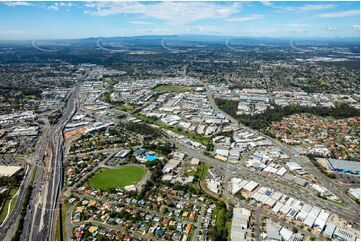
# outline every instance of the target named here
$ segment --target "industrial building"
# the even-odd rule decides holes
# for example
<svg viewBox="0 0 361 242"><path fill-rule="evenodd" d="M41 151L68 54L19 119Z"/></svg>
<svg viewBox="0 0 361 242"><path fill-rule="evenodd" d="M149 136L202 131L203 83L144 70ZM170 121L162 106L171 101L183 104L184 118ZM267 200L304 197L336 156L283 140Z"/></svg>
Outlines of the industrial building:
<svg viewBox="0 0 361 242"><path fill-rule="evenodd" d="M351 161L335 159L327 159L330 170L334 171L335 172L350 173L360 175L360 163L355 161Z"/></svg>
<svg viewBox="0 0 361 242"><path fill-rule="evenodd" d="M247 231L249 224L249 220L251 213L250 211L244 208L234 208L233 211L233 215L231 229L231 240L234 241L242 241L246 240Z"/></svg>
<svg viewBox="0 0 361 242"><path fill-rule="evenodd" d="M22 167L20 166L0 166L0 177L11 177L13 176L22 170Z"/></svg>

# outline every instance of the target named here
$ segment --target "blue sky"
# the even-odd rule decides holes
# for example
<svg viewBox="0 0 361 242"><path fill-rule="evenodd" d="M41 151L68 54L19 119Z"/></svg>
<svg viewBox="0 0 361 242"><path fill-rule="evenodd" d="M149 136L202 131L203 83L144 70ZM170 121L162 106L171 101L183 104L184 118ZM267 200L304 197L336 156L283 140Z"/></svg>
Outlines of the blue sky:
<svg viewBox="0 0 361 242"><path fill-rule="evenodd" d="M246 36L277 37L360 37L360 5L358 1L350 2L328 1L316 2L312 1L298 2L272 2L267 1L259 2L159 2L104 2L0 2L0 39L4 40L19 39L52 39L121 36L178 34L200 34Z"/></svg>

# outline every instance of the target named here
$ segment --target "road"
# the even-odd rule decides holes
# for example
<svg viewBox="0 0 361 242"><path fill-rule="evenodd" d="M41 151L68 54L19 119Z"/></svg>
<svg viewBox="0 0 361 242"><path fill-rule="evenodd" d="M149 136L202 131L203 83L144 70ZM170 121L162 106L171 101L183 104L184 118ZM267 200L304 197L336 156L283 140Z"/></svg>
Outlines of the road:
<svg viewBox="0 0 361 242"><path fill-rule="evenodd" d="M199 239L197 239L200 227L201 227L201 223L204 217L205 211L205 206L202 202L201 207L201 209L194 227L195 227L195 230L193 232L192 239L190 240L194 241L196 241Z"/></svg>
<svg viewBox="0 0 361 242"><path fill-rule="evenodd" d="M225 177L229 179L233 177L241 177L244 179L253 180L259 183L260 185L268 187L276 191L293 197L302 201L304 201L312 205L327 209L329 211L337 214L348 221L353 221L358 224L359 222L359 214L348 210L347 207L341 205L318 197L317 192L310 189L289 183L277 177L276 178L257 170L253 170L242 166L220 161L203 154L203 151L195 149L187 145L175 138L170 136L159 127L153 124L152 126L159 129L161 134L170 142L174 144L182 152L190 156L197 158L202 161L219 170L223 173Z"/></svg>
<svg viewBox="0 0 361 242"><path fill-rule="evenodd" d="M32 226L35 227L29 237L30 240L54 240L57 222L57 215L59 211L59 203L61 198L64 175L63 163L64 157L64 135L63 133L65 126L70 120L76 112L78 108L78 101L77 97L80 87L80 82L73 88L73 89L66 103L65 107L62 111L62 115L60 119L52 128L50 132L51 157L48 172L49 172L48 181L44 184L45 191L44 195L37 206L35 208Z"/></svg>
<svg viewBox="0 0 361 242"><path fill-rule="evenodd" d="M30 159L32 165L25 176L23 184L19 190L19 195L17 201L13 210L6 221L0 226L0 239L5 239L10 240L16 226L22 206L26 189L32 183L31 178L31 174L35 173L34 180L34 189L30 199L29 211L25 218L23 234L21 238L24 240L54 240L60 201L62 195L64 172L63 166L64 156L64 140L63 131L65 126L76 112L79 108L79 96L80 82L88 76L86 74L80 78L77 84L68 96L66 104L62 109L62 115L56 124L50 126L50 123L45 122L43 133L39 140L38 145L34 154ZM305 188L291 185L266 175L258 171L254 171L242 166L222 162L205 155L200 151L186 145L171 137L166 136L169 141L175 144L179 150L204 162L221 171L228 180L233 177L242 177L246 179L254 180L263 186L269 187L275 190L329 210L348 220L352 220L359 224L359 206L351 199L332 181L315 168L311 162L307 157L301 156L292 148L255 130L249 128L241 124L233 117L219 109L207 84L204 84L207 94L209 102L213 109L222 114L229 120L235 129L241 128L270 139L295 161L302 165L306 171L318 178L320 184L340 198L346 205L346 207L321 199L313 192ZM48 154L48 163L42 164L46 153L47 145L49 145L50 154ZM241 201L242 206L249 207L253 207ZM268 213L267 216L276 218L278 217ZM258 211L257 217L264 212Z"/></svg>
<svg viewBox="0 0 361 242"><path fill-rule="evenodd" d="M259 241L260 239L260 214L261 214L259 209L257 209L259 208L255 209L255 222L254 226L255 230L255 236L254 236L256 241Z"/></svg>
<svg viewBox="0 0 361 242"><path fill-rule="evenodd" d="M59 211L59 204L62 194L62 190L64 174L63 168L64 152L64 140L63 131L65 126L78 109L78 101L77 97L80 87L80 83L89 75L89 70L84 75L80 77L75 86L69 93L64 106L60 108L62 115L54 125L50 126L48 131L40 138L41 147L36 153L36 157L42 157L34 164L32 169L36 168L34 177L33 192L31 196L28 211L25 217L22 235L22 240L54 240L55 233L57 222L57 214Z"/></svg>
<svg viewBox="0 0 361 242"><path fill-rule="evenodd" d="M22 207L25 201L26 190L32 182L32 175L37 172L39 165L43 159L46 142L49 130L49 123L44 120L44 125L42 129L42 133L36 146L35 151L30 157L26 159L28 163L27 166L27 171L24 175L24 179L19 189L18 193L18 197L16 201L15 205L11 213L8 217L7 220L2 223L0 227L0 240L11 240L14 234L18 224Z"/></svg>
<svg viewBox="0 0 361 242"><path fill-rule="evenodd" d="M171 138L171 142L174 143L179 150L206 163L219 170L224 174L226 178L237 177L241 176L246 179L253 180L259 183L260 185L272 188L273 190L289 195L306 202L315 205L325 208L330 211L337 213L341 217L350 220L358 221L359 215L347 210L342 206L323 199L318 197L315 193L311 192L307 189L299 186L292 186L286 183L287 182L276 181L270 177L265 175L258 171L252 171L247 168L240 166L228 163L222 162L207 156Z"/></svg>
<svg viewBox="0 0 361 242"><path fill-rule="evenodd" d="M226 116L231 122L233 124L243 129L256 134L260 136L264 137L270 140L275 144L286 154L291 157L291 160L296 162L304 168L308 172L317 178L318 182L325 187L331 192L340 198L340 200L346 204L350 216L359 224L359 220L360 208L358 204L353 200L343 191L339 188L337 184L320 172L312 163L308 158L309 157L299 155L293 148L283 143L264 134L250 128L242 124L219 108L216 104L212 94L206 83L204 84L209 102L212 108ZM323 207L328 207L333 205L324 200ZM341 209L337 209L337 213L342 214L345 212L345 209L339 208ZM297 191L298 187L295 187L295 191Z"/></svg>
<svg viewBox="0 0 361 242"><path fill-rule="evenodd" d="M69 121L76 111L77 104L76 97L76 87L67 103L62 116L57 124L53 126L50 132L51 157L50 164L46 170L49 174L48 179L44 184L44 196L40 196L41 198L39 204L35 204L34 214L32 226L35 227L31 230L32 232L29 238L31 240L54 240L56 221L56 217L59 206L59 201L61 194L63 183L63 151L64 145L63 130L67 122Z"/></svg>

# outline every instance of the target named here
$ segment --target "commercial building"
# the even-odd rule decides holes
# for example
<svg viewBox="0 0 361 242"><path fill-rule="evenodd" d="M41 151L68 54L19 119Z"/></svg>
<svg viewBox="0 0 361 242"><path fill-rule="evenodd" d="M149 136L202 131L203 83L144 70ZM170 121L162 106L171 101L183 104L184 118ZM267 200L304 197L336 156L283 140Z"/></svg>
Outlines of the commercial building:
<svg viewBox="0 0 361 242"><path fill-rule="evenodd" d="M360 200L360 188L350 188L347 193L353 198L359 200Z"/></svg>
<svg viewBox="0 0 361 242"><path fill-rule="evenodd" d="M327 159L329 165L331 170L335 172L350 173L360 175L360 163L355 161L351 161L335 159Z"/></svg>
<svg viewBox="0 0 361 242"><path fill-rule="evenodd" d="M18 173L18 172L23 169L22 168L21 166L0 166L0 177L11 177Z"/></svg>
<svg viewBox="0 0 361 242"><path fill-rule="evenodd" d="M234 208L233 211L233 215L231 229L231 240L234 241L244 241L246 238L247 231L249 224L249 220L251 213L250 211L244 208Z"/></svg>

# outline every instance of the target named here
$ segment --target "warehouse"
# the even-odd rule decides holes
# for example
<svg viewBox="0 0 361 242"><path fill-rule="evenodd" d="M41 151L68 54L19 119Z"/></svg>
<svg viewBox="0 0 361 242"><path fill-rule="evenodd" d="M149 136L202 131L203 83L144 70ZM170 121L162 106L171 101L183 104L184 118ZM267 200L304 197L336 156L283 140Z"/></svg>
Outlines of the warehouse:
<svg viewBox="0 0 361 242"><path fill-rule="evenodd" d="M344 229L337 227L334 232L333 236L338 239L344 241L355 241L356 239L356 235L352 232L346 229Z"/></svg>
<svg viewBox="0 0 361 242"><path fill-rule="evenodd" d="M0 177L11 177L18 173L18 172L23 169L22 168L21 166L0 166Z"/></svg>
<svg viewBox="0 0 361 242"><path fill-rule="evenodd" d="M249 220L251 213L250 211L244 208L234 208L233 211L233 215L231 229L231 240L234 241L241 241L245 240L248 226L249 224Z"/></svg>
<svg viewBox="0 0 361 242"><path fill-rule="evenodd" d="M319 227L321 231L323 230L326 224L326 222L330 214L328 213L324 210L322 210L316 219L314 223L315 226Z"/></svg>
<svg viewBox="0 0 361 242"><path fill-rule="evenodd" d="M258 188L258 183L253 181L251 181L245 185L244 188L246 190L250 192L253 191L257 186Z"/></svg>
<svg viewBox="0 0 361 242"><path fill-rule="evenodd" d="M332 238L335 230L336 228L336 226L335 225L331 223L327 223L326 226L326 227L323 234L329 238Z"/></svg>
<svg viewBox="0 0 361 242"><path fill-rule="evenodd" d="M355 161L351 161L335 159L327 159L329 165L331 170L335 172L350 173L359 175L360 173L360 163Z"/></svg>
<svg viewBox="0 0 361 242"><path fill-rule="evenodd" d="M283 204L279 202L278 201L274 207L273 207L272 211L277 214L280 210L283 205Z"/></svg>

